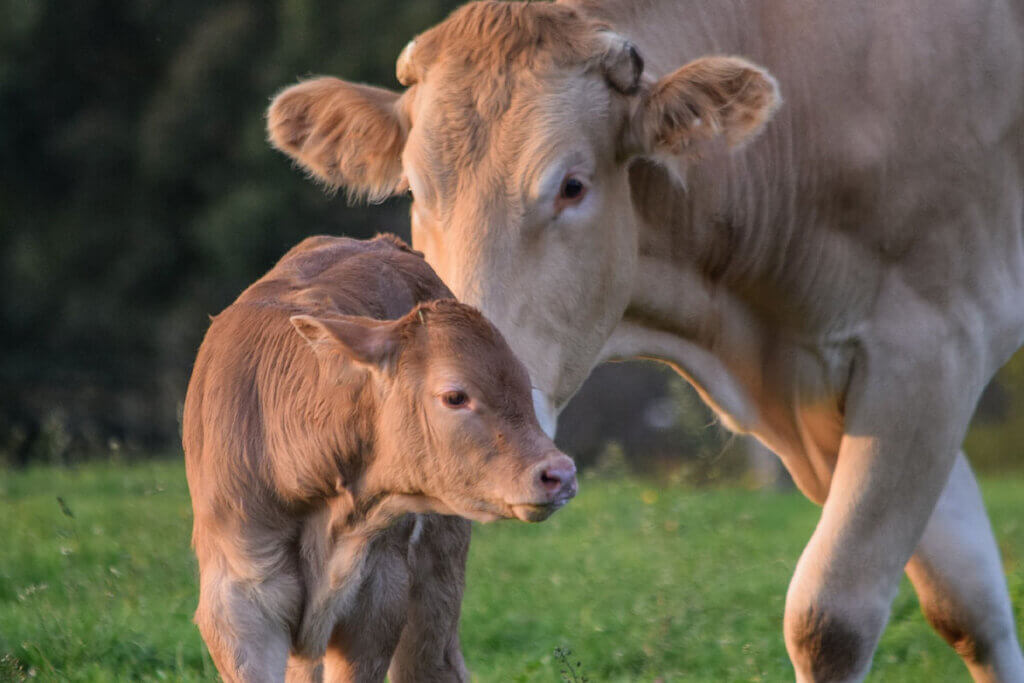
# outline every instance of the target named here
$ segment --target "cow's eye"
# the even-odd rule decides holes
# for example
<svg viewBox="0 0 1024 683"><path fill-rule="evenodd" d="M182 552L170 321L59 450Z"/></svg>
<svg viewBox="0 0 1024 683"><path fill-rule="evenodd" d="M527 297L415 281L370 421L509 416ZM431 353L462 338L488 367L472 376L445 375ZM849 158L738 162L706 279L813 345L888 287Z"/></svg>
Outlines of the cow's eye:
<svg viewBox="0 0 1024 683"><path fill-rule="evenodd" d="M441 401L447 408L457 409L466 407L468 403L468 397L465 392L456 390L457 391L448 391L441 394Z"/></svg>
<svg viewBox="0 0 1024 683"><path fill-rule="evenodd" d="M560 194L560 198L567 203L574 203L580 201L585 194L586 188L583 182L578 178L574 176L567 176L563 182Z"/></svg>

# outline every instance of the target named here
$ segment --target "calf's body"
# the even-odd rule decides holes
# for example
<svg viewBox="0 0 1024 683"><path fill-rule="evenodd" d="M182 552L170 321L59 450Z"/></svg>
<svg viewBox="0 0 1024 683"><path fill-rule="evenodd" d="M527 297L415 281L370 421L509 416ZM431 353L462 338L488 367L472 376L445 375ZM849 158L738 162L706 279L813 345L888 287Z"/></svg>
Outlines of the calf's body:
<svg viewBox="0 0 1024 683"><path fill-rule="evenodd" d="M391 667L391 680L466 680L456 632L470 528L464 517L485 521L508 516L537 522L565 503L575 492L574 468L541 431L533 414L528 377L495 329L473 309L446 298L451 295L420 255L389 236L366 242L316 236L303 241L213 321L198 354L185 405L183 433L201 587L196 620L221 674L228 680L312 679L380 681Z"/></svg>

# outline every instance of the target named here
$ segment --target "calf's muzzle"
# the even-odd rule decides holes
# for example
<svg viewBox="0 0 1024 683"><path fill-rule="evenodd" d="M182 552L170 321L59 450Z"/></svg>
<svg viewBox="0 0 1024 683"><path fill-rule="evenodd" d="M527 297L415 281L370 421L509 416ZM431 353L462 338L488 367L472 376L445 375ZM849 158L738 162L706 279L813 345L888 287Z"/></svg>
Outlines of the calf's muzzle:
<svg viewBox="0 0 1024 683"><path fill-rule="evenodd" d="M522 521L535 522L543 521L575 496L577 491L576 469L572 459L558 451L552 451L529 471L530 490L527 498L524 502L516 503L511 506L516 517Z"/></svg>

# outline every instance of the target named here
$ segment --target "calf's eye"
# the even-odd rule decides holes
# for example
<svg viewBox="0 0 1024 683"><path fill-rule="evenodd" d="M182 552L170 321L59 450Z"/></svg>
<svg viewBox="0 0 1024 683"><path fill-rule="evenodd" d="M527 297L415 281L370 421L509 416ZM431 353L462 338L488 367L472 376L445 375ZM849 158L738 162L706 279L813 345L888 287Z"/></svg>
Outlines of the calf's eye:
<svg viewBox="0 0 1024 683"><path fill-rule="evenodd" d="M449 391L441 394L441 400L444 405L449 408L456 409L465 407L468 403L468 397L464 391Z"/></svg>

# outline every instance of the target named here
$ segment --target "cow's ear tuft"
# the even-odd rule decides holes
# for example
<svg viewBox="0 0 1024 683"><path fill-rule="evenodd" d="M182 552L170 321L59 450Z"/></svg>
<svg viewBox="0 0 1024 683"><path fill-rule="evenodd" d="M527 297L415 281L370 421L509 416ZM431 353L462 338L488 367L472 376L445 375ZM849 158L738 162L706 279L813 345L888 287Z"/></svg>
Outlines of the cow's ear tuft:
<svg viewBox="0 0 1024 683"><path fill-rule="evenodd" d="M403 178L401 156L406 140L406 129L398 103L400 94L387 90L326 77L309 80L285 89L274 98L267 113L267 125L270 142L317 178L332 188L344 187L351 196L378 202L402 191Z"/></svg>
<svg viewBox="0 0 1024 683"><path fill-rule="evenodd" d="M767 71L743 59L734 57L705 57L691 62L656 82L645 95L632 127L641 154L653 153L681 155L697 155L699 143L721 136L731 146L738 146L754 138L780 105L781 99L776 81Z"/></svg>
<svg viewBox="0 0 1024 683"><path fill-rule="evenodd" d="M355 316L346 316L338 318L320 318L308 315L296 315L289 319L296 330L310 345L317 354L325 358L335 354L340 354L350 360L373 369L388 369L397 355L400 336L395 321L379 321L374 319Z"/></svg>

